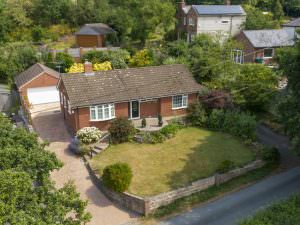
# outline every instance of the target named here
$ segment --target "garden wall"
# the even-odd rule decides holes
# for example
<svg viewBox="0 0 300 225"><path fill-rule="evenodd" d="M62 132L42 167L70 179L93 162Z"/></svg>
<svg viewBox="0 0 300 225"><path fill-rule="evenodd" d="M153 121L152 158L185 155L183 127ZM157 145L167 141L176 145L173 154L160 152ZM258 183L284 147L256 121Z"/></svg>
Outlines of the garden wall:
<svg viewBox="0 0 300 225"><path fill-rule="evenodd" d="M117 193L110 190L105 187L102 182L98 175L92 169L90 165L87 160L86 165L88 169L94 183L109 199L117 204L140 214L147 215L154 210L162 206L167 205L174 201L178 199L204 190L212 186L221 184L226 182L234 178L242 175L250 171L257 169L261 167L265 164L262 160L257 160L241 168L235 169L223 174L217 174L210 177L193 182L191 185L168 192L164 193L154 196L145 198L134 195L127 193Z"/></svg>

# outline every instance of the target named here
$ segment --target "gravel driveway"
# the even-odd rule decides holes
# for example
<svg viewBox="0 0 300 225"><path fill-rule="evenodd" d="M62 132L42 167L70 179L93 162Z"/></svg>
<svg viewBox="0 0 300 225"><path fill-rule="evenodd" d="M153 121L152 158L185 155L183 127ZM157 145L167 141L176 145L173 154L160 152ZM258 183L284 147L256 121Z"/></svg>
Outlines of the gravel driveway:
<svg viewBox="0 0 300 225"><path fill-rule="evenodd" d="M58 188L62 187L68 180L73 180L82 199L88 200L88 205L87 209L92 215L92 220L88 225L115 225L128 224L135 221L137 219L137 215L117 207L100 192L92 182L81 158L74 156L67 148L71 138L70 134L68 132L61 113L60 113L58 104L50 104L44 105L35 106L32 110L33 126L41 138L50 142L49 150L56 153L57 157L65 164L59 171L54 171L51 175L52 180L54 180Z"/></svg>

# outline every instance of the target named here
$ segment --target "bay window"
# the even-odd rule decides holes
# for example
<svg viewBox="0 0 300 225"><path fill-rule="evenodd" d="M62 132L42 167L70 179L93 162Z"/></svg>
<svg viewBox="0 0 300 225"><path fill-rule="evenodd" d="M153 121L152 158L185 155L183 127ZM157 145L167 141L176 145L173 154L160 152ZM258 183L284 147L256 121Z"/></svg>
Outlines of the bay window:
<svg viewBox="0 0 300 225"><path fill-rule="evenodd" d="M180 95L176 96L173 96L172 99L172 109L174 109L187 108L188 104L188 95Z"/></svg>
<svg viewBox="0 0 300 225"><path fill-rule="evenodd" d="M110 120L114 118L115 118L115 105L113 104L102 104L104 105L92 106L90 108L90 120L93 121L101 121Z"/></svg>

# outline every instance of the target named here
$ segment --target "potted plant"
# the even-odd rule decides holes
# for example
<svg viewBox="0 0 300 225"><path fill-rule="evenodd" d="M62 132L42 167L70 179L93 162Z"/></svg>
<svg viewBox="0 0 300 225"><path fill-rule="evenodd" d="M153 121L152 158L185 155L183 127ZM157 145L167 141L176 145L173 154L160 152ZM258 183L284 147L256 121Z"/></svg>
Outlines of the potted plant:
<svg viewBox="0 0 300 225"><path fill-rule="evenodd" d="M163 126L163 120L161 115L159 113L158 118L158 126L161 127Z"/></svg>
<svg viewBox="0 0 300 225"><path fill-rule="evenodd" d="M145 118L143 118L141 122L141 127L144 128L146 127L147 123Z"/></svg>

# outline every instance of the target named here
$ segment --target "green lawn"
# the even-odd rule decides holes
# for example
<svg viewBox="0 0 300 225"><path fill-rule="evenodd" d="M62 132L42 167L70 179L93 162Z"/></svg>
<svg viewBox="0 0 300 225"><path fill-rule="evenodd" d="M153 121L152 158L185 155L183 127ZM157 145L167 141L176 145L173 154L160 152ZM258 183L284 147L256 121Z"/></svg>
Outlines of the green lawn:
<svg viewBox="0 0 300 225"><path fill-rule="evenodd" d="M100 154L94 157L92 161L92 166L101 174L104 167L117 162L126 162L131 166L134 176L129 191L131 193L143 196L150 196L164 192L190 184L191 182L201 178L207 177L214 174L220 162L227 159L233 161L240 166L246 164L254 159L254 153L238 139L230 135L196 128L186 128L179 131L175 137L166 141L161 144L148 144L128 143L111 146Z"/></svg>

